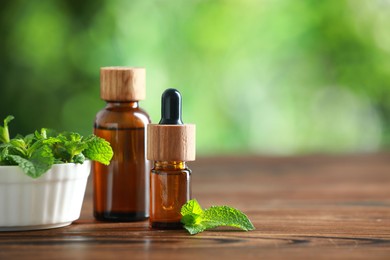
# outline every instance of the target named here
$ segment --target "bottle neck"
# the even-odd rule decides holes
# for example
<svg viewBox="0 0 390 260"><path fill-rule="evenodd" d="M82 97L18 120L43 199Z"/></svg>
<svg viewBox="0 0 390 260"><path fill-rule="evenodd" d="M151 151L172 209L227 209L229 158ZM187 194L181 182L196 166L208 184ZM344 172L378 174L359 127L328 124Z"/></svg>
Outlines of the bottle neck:
<svg viewBox="0 0 390 260"><path fill-rule="evenodd" d="M107 102L106 107L109 108L138 108L139 106L139 102L137 101L127 101L123 102L113 101L105 101Z"/></svg>
<svg viewBox="0 0 390 260"><path fill-rule="evenodd" d="M154 168L157 170L181 170L186 169L186 162L182 161L155 161L154 164Z"/></svg>

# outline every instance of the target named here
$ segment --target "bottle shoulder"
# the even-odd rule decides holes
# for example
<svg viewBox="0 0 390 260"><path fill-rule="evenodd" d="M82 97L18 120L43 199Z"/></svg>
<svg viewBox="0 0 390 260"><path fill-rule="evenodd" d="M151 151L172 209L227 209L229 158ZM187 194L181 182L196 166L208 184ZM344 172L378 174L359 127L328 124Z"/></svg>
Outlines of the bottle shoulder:
<svg viewBox="0 0 390 260"><path fill-rule="evenodd" d="M146 111L139 107L135 108L118 109L106 108L108 107L102 109L97 113L94 124L95 128L144 128L151 122L150 117Z"/></svg>

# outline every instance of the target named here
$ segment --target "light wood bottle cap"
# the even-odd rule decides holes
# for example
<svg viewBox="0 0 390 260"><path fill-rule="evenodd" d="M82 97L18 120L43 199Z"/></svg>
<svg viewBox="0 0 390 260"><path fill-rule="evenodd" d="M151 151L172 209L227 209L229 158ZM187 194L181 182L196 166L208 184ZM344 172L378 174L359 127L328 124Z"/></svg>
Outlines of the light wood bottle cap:
<svg viewBox="0 0 390 260"><path fill-rule="evenodd" d="M100 95L103 100L110 101L136 101L145 99L145 68L127 67L102 67L100 70Z"/></svg>
<svg viewBox="0 0 390 260"><path fill-rule="evenodd" d="M147 129L147 159L157 161L195 161L195 125L193 124L172 125L152 124L148 124Z"/></svg>

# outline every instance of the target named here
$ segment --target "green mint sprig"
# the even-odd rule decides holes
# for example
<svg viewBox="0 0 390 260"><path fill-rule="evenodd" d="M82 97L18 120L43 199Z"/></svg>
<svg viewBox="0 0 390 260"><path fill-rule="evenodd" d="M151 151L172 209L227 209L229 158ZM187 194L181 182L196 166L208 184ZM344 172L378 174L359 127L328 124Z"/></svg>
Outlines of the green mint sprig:
<svg viewBox="0 0 390 260"><path fill-rule="evenodd" d="M181 209L182 218L181 221L184 225L184 227L191 235L196 234L201 232L205 230L221 226L226 226L235 227L247 231L254 230L255 228L251 222L245 214L238 210L234 208L226 206L213 206L208 209L203 210L197 201L198 200L193 199L184 204Z"/></svg>
<svg viewBox="0 0 390 260"><path fill-rule="evenodd" d="M78 163L82 164L86 159L97 161L103 164L108 165L113 156L113 151L109 143L105 140L94 135L84 137L77 133L71 132L66 132L58 133L53 130L42 128L40 132L36 131L32 134L24 136L19 135L12 139L9 138L8 124L14 117L9 115L4 121L4 126L0 126L0 165L17 165L29 176L33 178L38 178L51 168L53 164L62 163Z"/></svg>

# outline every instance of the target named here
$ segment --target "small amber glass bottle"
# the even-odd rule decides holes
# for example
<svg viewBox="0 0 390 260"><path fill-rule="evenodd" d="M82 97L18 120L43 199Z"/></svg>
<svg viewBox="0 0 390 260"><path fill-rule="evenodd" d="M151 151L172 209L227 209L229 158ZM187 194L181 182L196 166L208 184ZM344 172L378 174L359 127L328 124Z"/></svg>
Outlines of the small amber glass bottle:
<svg viewBox="0 0 390 260"><path fill-rule="evenodd" d="M94 134L109 141L114 151L114 155L110 164L106 166L97 162L93 163L94 217L99 220L114 221L136 221L148 218L149 212L149 179L150 163L146 158L146 126L150 121L148 114L139 107L139 100L145 99L145 69L141 68L119 67L103 67L100 72L101 80L101 98L107 102L107 106L97 114L94 125Z"/></svg>
<svg viewBox="0 0 390 260"><path fill-rule="evenodd" d="M182 228L180 211L182 206L191 198L191 170L186 166L186 162L195 160L195 125L189 124L183 124L181 118L181 95L176 89L168 89L163 93L162 100L162 117L159 124L148 124L148 160L154 160L154 166L151 171L150 182L150 227L156 229L175 229Z"/></svg>
<svg viewBox="0 0 390 260"><path fill-rule="evenodd" d="M187 168L185 162L181 161L156 161L151 172L151 189L152 193L151 196L150 223L152 228L161 229L178 229L182 227L180 222L181 218L180 209L191 197L191 193L190 180L191 170Z"/></svg>

